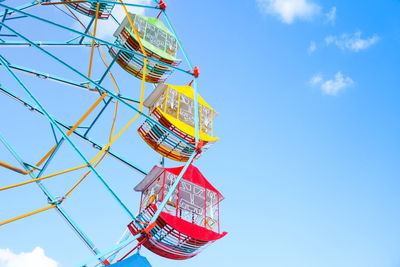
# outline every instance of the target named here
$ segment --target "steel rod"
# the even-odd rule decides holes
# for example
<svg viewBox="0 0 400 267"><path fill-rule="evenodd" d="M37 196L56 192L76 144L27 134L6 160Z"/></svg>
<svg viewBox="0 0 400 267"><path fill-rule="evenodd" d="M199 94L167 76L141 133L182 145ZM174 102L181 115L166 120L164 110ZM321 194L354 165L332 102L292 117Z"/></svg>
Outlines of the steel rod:
<svg viewBox="0 0 400 267"><path fill-rule="evenodd" d="M92 252L96 255L100 254L100 252L89 238L80 228L67 212L63 208L56 204L56 208L62 216L68 223L75 232L84 242ZM29 171L21 157L13 148L10 144L0 132L0 140L17 160L23 168L27 171ZM56 203L57 199L52 195L42 183L37 182L39 187L47 197L51 203ZM28 172L32 179L38 178L44 170L42 170L36 177L32 172ZM51 156L46 163L47 167L48 162L53 158L55 150ZM103 262L103 257L101 256L96 259L101 259Z"/></svg>
<svg viewBox="0 0 400 267"><path fill-rule="evenodd" d="M108 90L96 82L80 72L54 55L40 47L31 42L30 40L7 25L3 24L6 27L11 31L13 32L26 41L30 43L45 54L52 58L58 62L74 72L80 76L84 79L92 83L103 91L107 93L111 96L119 100L127 106L134 110L142 116L168 132L184 143L189 147L193 149L194 149L194 146L180 136L173 132L162 124L143 113L139 110L122 99L117 95L109 90Z"/></svg>
<svg viewBox="0 0 400 267"><path fill-rule="evenodd" d="M9 9L27 16L41 21L49 24L66 30L80 35L106 45L122 50L127 53L130 54L145 58L143 54L127 49L123 47L98 38L78 31L56 23L35 15L27 13L23 11L5 5L0 2L0 6L4 8L8 8ZM178 70L184 73L186 73L190 75L194 75L190 71L186 71L182 69L175 66L172 66L166 63L159 60L153 58L149 58L150 61Z"/></svg>
<svg viewBox="0 0 400 267"><path fill-rule="evenodd" d="M3 87L0 86L0 91L6 95L10 97L16 101L29 108L30 110L35 112L43 116L44 116L42 112L34 107L34 106L11 92ZM130 162L110 149L107 153L122 163L123 163L129 167L143 175L147 175L147 172L142 169L131 162ZM73 134L82 139L88 142L94 147L99 150L103 149L101 145L90 137L87 137L80 133L74 130ZM62 127L67 130L69 130L73 127L67 125L59 120L60 119L55 118L56 123L60 125ZM60 141L64 139L62 137Z"/></svg>
<svg viewBox="0 0 400 267"><path fill-rule="evenodd" d="M45 116L55 127L63 136L73 149L83 161L85 162L95 175L105 187L112 196L128 215L133 219L136 217L132 213L122 201L115 193L103 178L99 174L93 167L90 163L82 153L75 145L67 135L62 130L54 120L47 112L39 102L13 72L5 63L1 55L0 56L0 61L5 67L9 73L17 82L20 86L29 96L35 103Z"/></svg>

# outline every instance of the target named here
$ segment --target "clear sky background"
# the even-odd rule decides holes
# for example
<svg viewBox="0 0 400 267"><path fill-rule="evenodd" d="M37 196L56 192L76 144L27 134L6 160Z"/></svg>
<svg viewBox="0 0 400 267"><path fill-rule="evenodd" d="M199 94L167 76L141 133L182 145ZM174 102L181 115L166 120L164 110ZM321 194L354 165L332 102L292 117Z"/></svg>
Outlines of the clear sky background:
<svg viewBox="0 0 400 267"><path fill-rule="evenodd" d="M218 113L214 133L221 139L194 164L226 198L221 206L221 227L229 234L187 262L167 260L144 250L140 251L155 266L352 267L400 267L400 180L400 108L400 0L371 1L292 0L202 1L169 0L167 11L192 62L200 67L199 92ZM0 227L0 267L16 267L9 262L37 259L47 262L37 266L73 266L90 257L90 252L55 211L52 210ZM65 208L102 251L114 245L129 222L129 218L104 189L93 174L62 204ZM5 96L0 94L0 131L28 162L36 163L52 146L54 142L48 122ZM73 124L96 99L95 95L82 90L21 74L17 74L51 114ZM136 212L139 205L139 194L132 190L142 176L107 156L99 167L99 171L130 209ZM46 199L34 184L0 193L0 221L46 206ZM159 156L148 147L135 131L144 119L140 119L125 132L113 146L114 150L148 170L159 161ZM12 63L81 81L77 76L32 48L0 48L0 53ZM33 40L49 41L67 40L75 35L29 19L9 23ZM90 48L47 48L86 74L88 68ZM123 93L132 97L139 97L140 82L115 65L113 72ZM65 143L47 173L80 165L81 161ZM85 171L81 170L43 183L61 197ZM53 19L81 30L76 22L53 7L32 8L33 13ZM93 138L106 144L113 115L112 107L93 130ZM24 98L28 98L4 70L0 68L0 83ZM27 179L1 168L0 187ZM117 121L117 129L121 129L135 114L121 106ZM111 40L115 25L102 23L98 30L102 37ZM167 82L179 85L189 83L191 78L175 72ZM89 159L98 152L85 143L72 138ZM95 51L93 77L99 77L105 68ZM0 160L17 164L4 148L0 146ZM16 5L25 1L5 0L5 4ZM167 166L180 166L177 162L167 161ZM108 77L104 84L114 90ZM153 88L146 85L146 96ZM157 15L147 11L147 15Z"/></svg>

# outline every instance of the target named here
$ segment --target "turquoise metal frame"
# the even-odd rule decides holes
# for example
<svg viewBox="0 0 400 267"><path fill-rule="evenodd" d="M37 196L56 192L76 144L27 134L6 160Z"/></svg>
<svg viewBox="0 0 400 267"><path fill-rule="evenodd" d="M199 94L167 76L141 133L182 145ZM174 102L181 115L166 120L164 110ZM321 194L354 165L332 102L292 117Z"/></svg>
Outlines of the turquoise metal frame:
<svg viewBox="0 0 400 267"><path fill-rule="evenodd" d="M40 181L36 181L39 187L42 191L48 198L51 203L56 205L56 209L72 228L75 232L84 242L95 255L101 255L101 252L99 251L91 240L81 229L68 213L61 207L59 205L58 199L56 199L44 185ZM0 132L0 140L26 171L30 171L29 170L25 163L17 152L13 148ZM45 163L44 167L40 171L39 175L34 175L33 173L29 173L32 179L39 178L42 173L54 156L60 146L61 141ZM100 259L101 263L105 260L103 256L100 256L95 259Z"/></svg>
<svg viewBox="0 0 400 267"><path fill-rule="evenodd" d="M9 62L0 53L0 64L28 95L35 105L18 97L11 91L0 84L0 91L15 100L45 117L50 123L51 129L57 146L41 168L36 168L38 173L29 173L32 179L39 178L45 171L60 147L66 140L75 152L94 174L122 208L134 222L136 218L128 208L111 188L106 181L96 170L68 136L64 132L62 128L68 130L72 127L50 115L20 79L15 75L14 71L20 71L27 74L31 74L69 85L88 90L86 84L90 83L93 87L91 91L96 90L99 94L106 93L108 98L103 100L104 104L91 123L87 126L82 126L72 132L76 136L91 143L94 147L101 150L102 146L87 135L114 98L141 116L151 121L193 148L194 152L186 163L180 174L164 199L150 223L155 222L180 181L186 170L198 152L194 145L190 144L158 122L148 116L128 102L139 103L139 101L120 94L116 94L101 85L108 72L112 69L117 57L114 58L98 81L93 80L42 47L47 46L87 46L92 43L84 43L84 38L96 41L96 45L104 45L108 47L114 47L121 51L139 56L146 57L140 53L132 51L118 45L87 34L94 20L90 21L84 33L29 13L22 10L31 8L45 2L42 0L34 1L18 7L10 7L0 0L0 8L4 8L3 15L0 15L0 30L6 29L13 34L3 34L2 37L19 37L22 41L6 41L0 38L0 46L18 46L27 45L33 47L83 78L84 82L71 81L71 80L31 69L26 67L14 65ZM6 24L9 19L31 18L76 34L77 36L65 42L33 41ZM56 209L95 255L78 266L83 266L97 259L102 263L106 260L106 256L113 253L111 258L115 258L115 252L135 241L140 236L127 237L119 244L103 252L99 251L94 244L64 209L59 206L60 199L55 198L41 182L37 182L40 188L48 198L50 203L56 204ZM193 76L194 106L198 107L198 99L197 95L198 87L197 77L194 76L193 67L171 22L165 11L158 7L159 2L155 0L155 6L126 3L126 6L160 9L168 25L177 40L183 55L190 69L189 71L173 66L168 66L183 73ZM1 133L0 141L4 144L25 170L29 171L31 165L23 161L19 154L14 150ZM142 168L122 157L109 148L108 154L142 174L148 174ZM195 141L199 143L199 111L195 107ZM119 1L97 0L86 0L90 2L111 3L121 5ZM167 64L156 59L149 58L147 59L162 65ZM9 18L15 13L21 16ZM78 129L86 129L83 134ZM57 139L57 133L62 136Z"/></svg>
<svg viewBox="0 0 400 267"><path fill-rule="evenodd" d="M32 111L36 112L41 115L43 115L43 113L37 109L30 103L26 101L22 98L15 95L11 90L7 89L0 85L0 92L1 92L28 108ZM128 160L119 155L110 148L107 153L116 159L121 162L143 175L147 175L147 172L140 167L134 164ZM91 145L99 150L103 148L101 144L92 138L89 139L86 135L81 133L77 131L74 131L73 134L78 137L90 143ZM54 118L56 123L65 129L69 131L72 127L67 125L66 123L61 122L61 120ZM94 126L92 121L91 126ZM36 167L35 168L40 170L40 168ZM111 98L107 102L113 99ZM89 129L90 126L86 128ZM31 165L30 167L35 167Z"/></svg>

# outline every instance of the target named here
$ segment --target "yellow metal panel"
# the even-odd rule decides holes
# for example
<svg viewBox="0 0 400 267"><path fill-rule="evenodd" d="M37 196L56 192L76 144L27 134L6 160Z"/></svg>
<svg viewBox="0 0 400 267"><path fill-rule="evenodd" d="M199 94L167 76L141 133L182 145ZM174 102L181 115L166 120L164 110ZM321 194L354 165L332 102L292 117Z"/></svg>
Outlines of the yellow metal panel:
<svg viewBox="0 0 400 267"><path fill-rule="evenodd" d="M181 93L178 93L178 98L177 113L177 119L179 119L179 115L180 105L180 99Z"/></svg>
<svg viewBox="0 0 400 267"><path fill-rule="evenodd" d="M165 118L172 124L180 130L185 133L193 137L195 136L195 128L181 121L162 111L161 110L158 106L157 108L159 111L163 116ZM201 131L199 131L200 139L204 141L211 142L216 141L220 138L216 137L212 137Z"/></svg>
<svg viewBox="0 0 400 267"><path fill-rule="evenodd" d="M167 86L172 88L181 93L192 99L194 99L194 92L192 87L187 85L188 86L184 86L168 85L167 83ZM213 108L209 106L202 97L198 94L198 102L202 105L203 105L209 108L210 109L212 109Z"/></svg>
<svg viewBox="0 0 400 267"><path fill-rule="evenodd" d="M165 98L164 111L162 112L166 112L167 106L167 102L169 91L169 87L167 87L166 97Z"/></svg>
<svg viewBox="0 0 400 267"><path fill-rule="evenodd" d="M214 110L211 110L211 133L213 137L213 122L214 114Z"/></svg>
<svg viewBox="0 0 400 267"><path fill-rule="evenodd" d="M199 126L201 132L202 124L202 113L203 105L201 105L199 109L199 122L200 128Z"/></svg>

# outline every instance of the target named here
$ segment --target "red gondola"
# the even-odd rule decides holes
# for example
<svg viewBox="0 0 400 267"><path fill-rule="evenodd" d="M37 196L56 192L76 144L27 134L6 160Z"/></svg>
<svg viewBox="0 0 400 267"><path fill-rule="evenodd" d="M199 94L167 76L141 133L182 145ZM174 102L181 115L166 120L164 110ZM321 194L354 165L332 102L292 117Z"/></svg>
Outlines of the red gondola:
<svg viewBox="0 0 400 267"><path fill-rule="evenodd" d="M141 233L144 235L137 240L145 247L156 254L164 257L177 260L181 260L190 258L201 252L205 247L226 235L226 232L220 233L219 212L219 204L223 197L205 178L195 166L189 165L177 188L169 199L165 208L161 213L157 220L155 225L148 234L145 234L142 229L146 228L148 224L179 174L183 167L171 168L163 168L155 166L147 176L135 187L135 191L142 192L140 208L140 212L135 222L132 222L127 226L134 235Z"/></svg>

